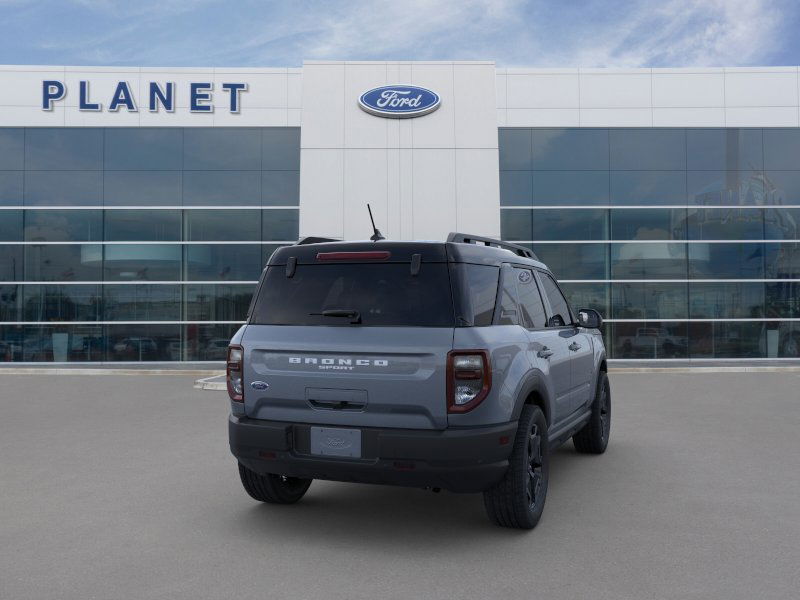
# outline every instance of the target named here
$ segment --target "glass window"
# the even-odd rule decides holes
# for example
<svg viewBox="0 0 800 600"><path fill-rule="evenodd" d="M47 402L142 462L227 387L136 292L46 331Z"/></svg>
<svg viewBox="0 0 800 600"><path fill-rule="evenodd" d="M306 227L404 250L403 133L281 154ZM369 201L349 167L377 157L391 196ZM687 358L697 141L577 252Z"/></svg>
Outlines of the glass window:
<svg viewBox="0 0 800 600"><path fill-rule="evenodd" d="M532 240L532 210L515 210L501 210L501 235L504 240L519 241L523 241Z"/></svg>
<svg viewBox="0 0 800 600"><path fill-rule="evenodd" d="M539 241L574 240L578 241L599 240L608 239L608 209L583 209L575 210L545 209L532 211L532 236L530 240Z"/></svg>
<svg viewBox="0 0 800 600"><path fill-rule="evenodd" d="M533 170L607 170L609 166L609 134L607 129L534 129L533 134Z"/></svg>
<svg viewBox="0 0 800 600"><path fill-rule="evenodd" d="M111 325L106 327L106 361L169 361L180 360L181 338L181 325L150 325L135 324L133 325Z"/></svg>
<svg viewBox="0 0 800 600"><path fill-rule="evenodd" d="M731 208L717 209L712 208L708 209L688 209L688 233L689 239L696 240L744 240L763 239L764 233L763 210L758 208Z"/></svg>
<svg viewBox="0 0 800 600"><path fill-rule="evenodd" d="M665 359L688 358L688 344L689 336L686 322L669 322L650 321L634 323L613 323L611 337L613 359Z"/></svg>
<svg viewBox="0 0 800 600"><path fill-rule="evenodd" d="M766 324L762 322L695 322L689 324L690 354L691 358L761 358L765 356L765 340Z"/></svg>
<svg viewBox="0 0 800 600"><path fill-rule="evenodd" d="M103 170L103 129L99 128L75 127L73 128L26 128L25 133L25 170Z"/></svg>
<svg viewBox="0 0 800 600"><path fill-rule="evenodd" d="M532 175L531 171L501 171L499 175L500 191L500 200L501 206L530 206L533 202Z"/></svg>
<svg viewBox="0 0 800 600"><path fill-rule="evenodd" d="M105 168L111 170L177 170L182 169L183 129L165 127L119 128L111 127L105 129Z"/></svg>
<svg viewBox="0 0 800 600"><path fill-rule="evenodd" d="M765 260L766 264L765 268L766 278L773 279L800 279L800 244L796 243L768 243L764 245Z"/></svg>
<svg viewBox="0 0 800 600"><path fill-rule="evenodd" d="M183 168L189 170L261 170L261 131L256 128L222 127L212 128L194 128L189 127L183 129L184 141L184 151Z"/></svg>
<svg viewBox="0 0 800 600"><path fill-rule="evenodd" d="M0 245L0 281L18 281L23 280L23 246L17 245Z"/></svg>
<svg viewBox="0 0 800 600"><path fill-rule="evenodd" d="M765 180L763 172L759 171L748 172L742 171L688 171L687 176L688 198L690 204L707 205L759 205L776 203L780 197L780 193L775 190L774 186Z"/></svg>
<svg viewBox="0 0 800 600"><path fill-rule="evenodd" d="M765 283L766 316L770 318L782 317L789 318L800 318L800 282L773 282L775 283Z"/></svg>
<svg viewBox="0 0 800 600"><path fill-rule="evenodd" d="M261 202L261 173L257 171L183 171L183 206L237 206L248 205L259 206Z"/></svg>
<svg viewBox="0 0 800 600"><path fill-rule="evenodd" d="M222 210L186 210L184 214L185 223L184 238L190 241L261 241L261 211L257 209L228 211Z"/></svg>
<svg viewBox="0 0 800 600"><path fill-rule="evenodd" d="M767 352L769 357L794 358L800 358L800 323L796 322L785 322L778 324L767 324L766 329Z"/></svg>
<svg viewBox="0 0 800 600"><path fill-rule="evenodd" d="M763 283L735 283L731 282L709 283L703 283L689 282L689 316L694 319L701 318L729 319L736 318L759 318L764 317L765 292Z"/></svg>
<svg viewBox="0 0 800 600"><path fill-rule="evenodd" d="M23 187L24 171L0 171L0 206L20 206L24 204L23 195Z"/></svg>
<svg viewBox="0 0 800 600"><path fill-rule="evenodd" d="M227 349L229 342L240 326L236 324L192 324L184 326L185 352L185 360L194 361L217 361L224 362L227 357Z"/></svg>
<svg viewBox="0 0 800 600"><path fill-rule="evenodd" d="M611 271L612 279L683 279L687 278L686 244L680 243L616 243L611 245Z"/></svg>
<svg viewBox="0 0 800 600"><path fill-rule="evenodd" d="M228 321L244 321L247 316L247 311L255 288L255 284L233 285L194 284L186 286L185 320L196 321L211 321L215 320Z"/></svg>
<svg viewBox="0 0 800 600"><path fill-rule="evenodd" d="M690 129L686 129L687 159L686 167L690 170L711 170L715 171L726 170L759 170L763 168L762 145L762 133L760 129L738 129L734 128L704 129Z"/></svg>
<svg viewBox="0 0 800 600"><path fill-rule="evenodd" d="M160 320L171 321L181 320L181 285L143 284L134 285L104 285L104 320L117 321L129 321L133 320L154 321Z"/></svg>
<svg viewBox="0 0 800 600"><path fill-rule="evenodd" d="M500 170L530 170L532 167L531 159L532 145L532 129L511 129L501 128L498 133L499 159Z"/></svg>
<svg viewBox="0 0 800 600"><path fill-rule="evenodd" d="M457 307L458 325L475 326L487 326L492 324L498 286L499 268L494 266L456 263L451 266L454 285L454 298Z"/></svg>
<svg viewBox="0 0 800 600"><path fill-rule="evenodd" d="M104 171L104 205L109 206L180 206L182 202L182 173L178 171Z"/></svg>
<svg viewBox="0 0 800 600"><path fill-rule="evenodd" d="M613 209L611 213L611 238L617 240L678 240L686 238L686 209Z"/></svg>
<svg viewBox="0 0 800 600"><path fill-rule="evenodd" d="M554 205L609 205L609 171L535 171L533 175L533 194L534 204L539 206Z"/></svg>
<svg viewBox="0 0 800 600"><path fill-rule="evenodd" d="M98 206L102 204L102 191L103 175L102 171L25 171L24 204L29 205L65 205Z"/></svg>
<svg viewBox="0 0 800 600"><path fill-rule="evenodd" d="M73 325L64 324L55 326L49 325L26 326L23 331L22 348L22 360L30 362L98 362L104 359L103 345L104 341L102 329L99 325Z"/></svg>
<svg viewBox="0 0 800 600"><path fill-rule="evenodd" d="M516 274L514 268L503 268L501 271L501 287L499 295L499 313L497 317L497 325L517 325L521 323L521 319L519 314L517 301Z"/></svg>
<svg viewBox="0 0 800 600"><path fill-rule="evenodd" d="M0 170L19 170L24 168L24 128L12 128L2 127L0 130Z"/></svg>
<svg viewBox="0 0 800 600"><path fill-rule="evenodd" d="M105 210L105 240L110 241L177 241L181 239L181 210Z"/></svg>
<svg viewBox="0 0 800 600"><path fill-rule="evenodd" d="M447 265L443 263L424 263L417 275L411 275L408 263L383 263L379 264L354 264L298 265L293 276L286 277L284 266L269 267L259 293L251 320L253 324L353 326L348 318L329 317L322 314L325 310L342 309L358 311L362 321L358 326L385 326L450 327L454 326L454 313Z"/></svg>
<svg viewBox="0 0 800 600"><path fill-rule="evenodd" d="M102 211L98 210L26 210L25 215L24 240L29 241L98 241L102 239Z"/></svg>
<svg viewBox="0 0 800 600"><path fill-rule="evenodd" d="M0 242L5 241L21 241L23 237L23 211L19 210L0 210Z"/></svg>
<svg viewBox="0 0 800 600"><path fill-rule="evenodd" d="M550 326L563 326L571 324L573 320L569 309L569 305L553 279L547 273L540 274L544 292L548 299L550 305L551 315L549 321Z"/></svg>
<svg viewBox="0 0 800 600"><path fill-rule="evenodd" d="M258 244L205 245L199 244L184 247L186 280L205 281L229 280L236 281L254 281L258 279L263 268L261 250Z"/></svg>
<svg viewBox="0 0 800 600"><path fill-rule="evenodd" d="M609 246L605 244L577 244L532 244L532 249L540 260L547 265L551 272L566 279L607 279L609 275Z"/></svg>
<svg viewBox="0 0 800 600"><path fill-rule="evenodd" d="M279 127L281 128L263 128L261 133L262 137L262 158L261 169L266 170L279 170L300 171L300 128Z"/></svg>
<svg viewBox="0 0 800 600"><path fill-rule="evenodd" d="M23 355L24 327L17 325L11 326L8 325L4 326L0 326L0 362L22 361Z"/></svg>
<svg viewBox="0 0 800 600"><path fill-rule="evenodd" d="M780 208L767 208L762 209L764 222L764 238L769 240L776 239L782 239L793 240L800 239L800 209Z"/></svg>
<svg viewBox="0 0 800 600"><path fill-rule="evenodd" d="M685 129L668 129L646 128L644 129L610 129L610 164L612 170L686 170L686 146Z"/></svg>
<svg viewBox="0 0 800 600"><path fill-rule="evenodd" d="M609 283L561 283L561 288L570 305L579 309L590 308L596 310L602 315L607 317L610 315L608 298L609 294Z"/></svg>
<svg viewBox="0 0 800 600"><path fill-rule="evenodd" d="M0 285L0 321L17 321L21 320L22 310L23 294L22 290L24 286L6 285ZM2 345L5 339L0 335L0 362L3 362L8 348Z"/></svg>
<svg viewBox="0 0 800 600"><path fill-rule="evenodd" d="M24 246L25 264L25 279L31 281L102 281L102 246L95 244L66 244L40 245L35 244Z"/></svg>
<svg viewBox="0 0 800 600"><path fill-rule="evenodd" d="M615 205L667 205L684 204L686 200L686 171L611 171L611 203Z"/></svg>
<svg viewBox="0 0 800 600"><path fill-rule="evenodd" d="M688 245L689 277L699 279L729 279L752 278L759 279L764 278L764 265L765 251L764 244L758 243L697 243Z"/></svg>
<svg viewBox="0 0 800 600"><path fill-rule="evenodd" d="M546 319L544 306L537 283L532 271L529 269L515 268L516 280L519 308L521 312L521 323L526 327L530 329L537 329L546 327Z"/></svg>
<svg viewBox="0 0 800 600"><path fill-rule="evenodd" d="M111 281L134 280L167 281L179 281L181 268L181 246L174 244L116 244L104 246L104 279Z"/></svg>
<svg viewBox="0 0 800 600"><path fill-rule="evenodd" d="M765 172L764 179L764 186L766 190L764 204L791 204L793 205L800 204L800 171L777 171L774 170Z"/></svg>
<svg viewBox="0 0 800 600"><path fill-rule="evenodd" d="M687 302L688 292L687 283L638 282L612 283L612 309L611 316L616 319L686 319L688 315Z"/></svg>
<svg viewBox="0 0 800 600"><path fill-rule="evenodd" d="M97 321L102 319L102 307L100 286L96 285L26 285L20 286L23 290L23 313L25 321Z"/></svg>
<svg viewBox="0 0 800 600"><path fill-rule="evenodd" d="M765 128L763 132L764 160L765 169L800 170L800 129L796 128L785 129L771 128Z"/></svg>
<svg viewBox="0 0 800 600"><path fill-rule="evenodd" d="M262 240L267 241L294 241L298 239L299 233L299 211L296 209L273 209L262 211L263 215L262 220Z"/></svg>
<svg viewBox="0 0 800 600"><path fill-rule="evenodd" d="M264 171L262 174L262 206L299 205L299 184L300 176L299 171Z"/></svg>

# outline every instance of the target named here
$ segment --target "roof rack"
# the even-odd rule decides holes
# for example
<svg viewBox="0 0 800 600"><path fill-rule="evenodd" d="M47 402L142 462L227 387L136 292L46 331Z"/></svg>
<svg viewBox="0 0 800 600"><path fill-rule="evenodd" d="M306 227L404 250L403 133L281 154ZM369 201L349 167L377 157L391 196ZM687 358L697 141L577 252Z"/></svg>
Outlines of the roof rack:
<svg viewBox="0 0 800 600"><path fill-rule="evenodd" d="M519 256L535 260L539 259L532 250L523 246L491 238L456 232L451 232L448 236L446 241L454 243L481 244L488 246L495 247L508 250Z"/></svg>
<svg viewBox="0 0 800 600"><path fill-rule="evenodd" d="M319 243L330 242L342 241L337 239L324 237L311 236L307 236L299 240L295 245L303 245Z"/></svg>

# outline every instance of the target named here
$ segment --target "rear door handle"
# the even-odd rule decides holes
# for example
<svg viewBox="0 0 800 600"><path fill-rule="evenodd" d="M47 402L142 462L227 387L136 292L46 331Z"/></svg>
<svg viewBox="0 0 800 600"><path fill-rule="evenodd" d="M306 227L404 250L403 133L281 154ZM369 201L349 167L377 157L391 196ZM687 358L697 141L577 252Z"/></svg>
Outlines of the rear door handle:
<svg viewBox="0 0 800 600"><path fill-rule="evenodd" d="M568 346L569 350L574 351L580 350L581 346L575 342L573 342Z"/></svg>
<svg viewBox="0 0 800 600"><path fill-rule="evenodd" d="M545 346L537 352L537 356L541 358L545 358L546 359L553 355L553 351L548 348L548 347Z"/></svg>

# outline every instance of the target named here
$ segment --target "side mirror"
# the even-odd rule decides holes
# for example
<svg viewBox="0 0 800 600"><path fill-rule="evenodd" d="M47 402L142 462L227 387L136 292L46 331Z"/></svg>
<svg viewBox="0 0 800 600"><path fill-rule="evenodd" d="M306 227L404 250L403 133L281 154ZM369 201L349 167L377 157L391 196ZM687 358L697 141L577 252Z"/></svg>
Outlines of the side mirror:
<svg viewBox="0 0 800 600"><path fill-rule="evenodd" d="M602 318L598 311L591 309L580 309L578 312L578 324L582 327L590 329L596 329L601 327L602 323Z"/></svg>

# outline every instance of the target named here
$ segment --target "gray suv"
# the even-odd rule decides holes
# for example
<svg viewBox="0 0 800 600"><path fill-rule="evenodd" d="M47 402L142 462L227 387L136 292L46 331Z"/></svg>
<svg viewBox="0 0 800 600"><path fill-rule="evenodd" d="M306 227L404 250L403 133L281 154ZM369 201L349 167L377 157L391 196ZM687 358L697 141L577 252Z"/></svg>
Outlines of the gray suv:
<svg viewBox="0 0 800 600"><path fill-rule="evenodd" d="M549 454L571 437L577 452L599 454L606 450L610 428L610 392L599 313L590 309L573 312L550 271L527 248L476 235L450 234L446 242L343 242L311 237L275 251L261 277L245 324L232 338L228 352L227 379L230 399L229 438L245 490L257 501L286 504L300 500L314 479L402 485L457 492L482 492L488 516L499 526L530 529L536 525L543 510L548 484Z"/></svg>

